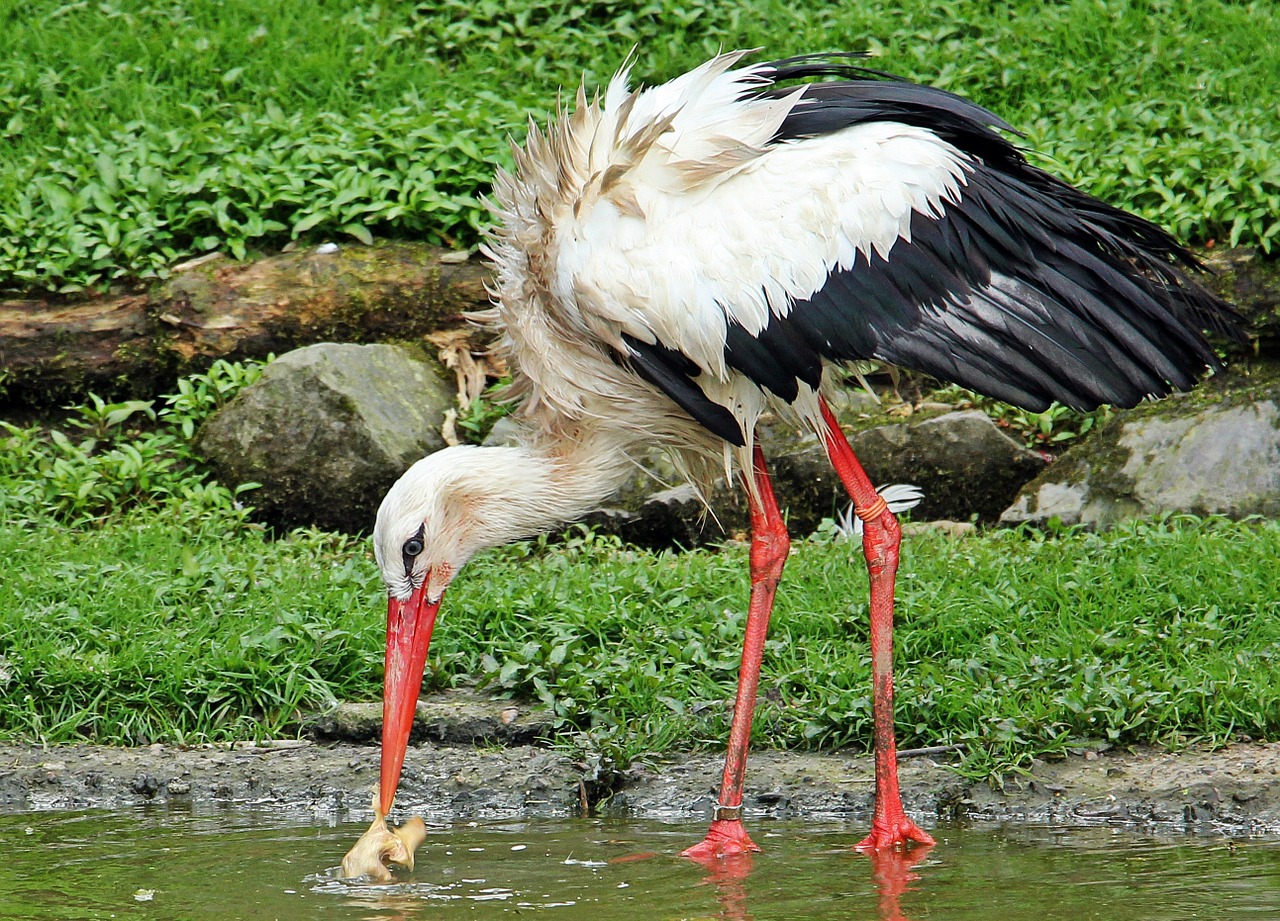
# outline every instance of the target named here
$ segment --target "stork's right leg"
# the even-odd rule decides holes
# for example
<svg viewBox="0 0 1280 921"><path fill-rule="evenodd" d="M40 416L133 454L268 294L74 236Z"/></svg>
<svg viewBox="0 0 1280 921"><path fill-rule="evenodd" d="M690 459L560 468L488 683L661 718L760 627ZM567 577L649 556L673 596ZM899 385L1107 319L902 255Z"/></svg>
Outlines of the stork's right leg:
<svg viewBox="0 0 1280 921"><path fill-rule="evenodd" d="M790 542L783 519L776 502L761 450L756 446L753 457L753 470L746 484L751 516L752 540L750 553L751 593L736 701L719 799L714 820L704 841L682 852L682 856L702 861L759 850L746 833L741 817L744 775L765 639L776 590L789 550Z"/></svg>
<svg viewBox="0 0 1280 921"><path fill-rule="evenodd" d="M901 847L910 842L932 845L935 840L904 814L899 790L893 706L892 641L895 579L899 556L900 528L895 517L869 480L826 402L822 400L820 405L826 427L825 439L828 456L854 504L855 513L864 521L863 547L870 578L870 608L873 685L873 721L876 794L871 833L856 847L864 851Z"/></svg>

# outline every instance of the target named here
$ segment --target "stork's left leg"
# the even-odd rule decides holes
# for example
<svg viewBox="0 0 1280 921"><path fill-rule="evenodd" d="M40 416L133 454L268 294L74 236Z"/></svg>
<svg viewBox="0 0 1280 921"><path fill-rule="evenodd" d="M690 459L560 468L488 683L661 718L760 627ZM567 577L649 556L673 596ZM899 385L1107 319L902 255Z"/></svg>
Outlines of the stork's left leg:
<svg viewBox="0 0 1280 921"><path fill-rule="evenodd" d="M899 553L900 529L897 520L872 485L825 401L820 399L822 415L826 426L825 443L830 460L854 504L855 513L864 521L863 547L870 576L870 601L875 771L876 781L875 808L871 833L856 847L861 851L902 846L911 841L933 845L934 839L905 816L899 791L893 707L892 634L895 579Z"/></svg>
<svg viewBox="0 0 1280 921"><path fill-rule="evenodd" d="M773 602L790 546L789 537L774 495L762 452L757 445L753 455L753 470L744 477L751 515L752 539L750 552L751 592L735 707L719 798L714 820L704 841L682 852L682 856L702 861L760 850L746 833L741 817L744 775L764 646Z"/></svg>

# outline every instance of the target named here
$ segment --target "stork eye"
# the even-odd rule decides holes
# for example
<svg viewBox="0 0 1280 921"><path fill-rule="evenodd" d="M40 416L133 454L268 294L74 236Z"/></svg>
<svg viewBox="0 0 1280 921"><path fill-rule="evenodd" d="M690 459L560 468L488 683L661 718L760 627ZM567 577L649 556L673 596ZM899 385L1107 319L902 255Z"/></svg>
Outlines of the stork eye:
<svg viewBox="0 0 1280 921"><path fill-rule="evenodd" d="M423 541L418 537L415 536L406 541L402 549L403 555L407 558L415 557L423 551L424 547Z"/></svg>

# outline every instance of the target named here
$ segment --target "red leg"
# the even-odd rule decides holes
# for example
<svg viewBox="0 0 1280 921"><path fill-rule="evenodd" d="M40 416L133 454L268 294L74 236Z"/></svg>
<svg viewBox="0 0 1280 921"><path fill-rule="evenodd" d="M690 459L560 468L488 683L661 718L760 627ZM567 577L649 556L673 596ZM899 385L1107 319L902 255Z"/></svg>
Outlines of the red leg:
<svg viewBox="0 0 1280 921"><path fill-rule="evenodd" d="M893 707L892 644L894 585L899 555L900 529L896 518L876 491L853 452L837 421L823 399L821 408L826 426L826 448L831 461L854 504L855 512L865 523L863 545L870 578L870 609L873 682L874 747L876 783L875 806L871 833L856 846L860 850L899 847L913 841L931 846L935 840L905 816L899 791Z"/></svg>
<svg viewBox="0 0 1280 921"><path fill-rule="evenodd" d="M753 469L749 478L744 474L751 513L752 541L750 554L751 592L737 694L719 800L715 817L704 841L682 852L682 856L701 861L759 850L746 833L741 818L744 775L764 645L774 597L789 550L790 541L774 495L761 450L756 446L753 457Z"/></svg>

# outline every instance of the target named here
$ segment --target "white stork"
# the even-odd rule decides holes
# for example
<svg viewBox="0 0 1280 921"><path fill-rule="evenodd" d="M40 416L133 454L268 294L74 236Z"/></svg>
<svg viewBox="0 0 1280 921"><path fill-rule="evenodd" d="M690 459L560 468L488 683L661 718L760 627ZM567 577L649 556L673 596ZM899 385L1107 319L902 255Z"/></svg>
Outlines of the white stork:
<svg viewBox="0 0 1280 921"><path fill-rule="evenodd" d="M520 431L516 447L449 447L418 462L391 488L376 515L375 555L389 593L380 807L385 815L394 801L434 621L446 588L476 551L549 530L598 508L633 470L633 455L661 446L695 484L704 484L727 468L741 480L751 510L751 594L736 706L717 811L706 839L683 853L701 859L757 849L741 823L744 770L765 634L790 543L754 431L767 410L791 417L818 434L865 527L864 551L870 575L876 804L871 832L857 848L871 850L933 840L904 814L897 783L891 661L894 580L899 550L899 525L865 475L822 395L828 366L868 358L909 367L1032 410L1056 400L1081 410L1107 403L1124 406L1189 387L1219 359L1200 331L1235 332L1237 317L1228 306L1184 278L1197 262L1162 229L1081 193L1028 163L1004 135L1006 122L962 97L857 68L842 54L742 65L739 52L721 55L664 85L631 91L625 65L599 100L579 91L573 112L558 112L544 133L531 123L526 146L514 149L515 172L498 174L492 210L499 222L486 247L498 273L489 320L515 376Z"/></svg>

